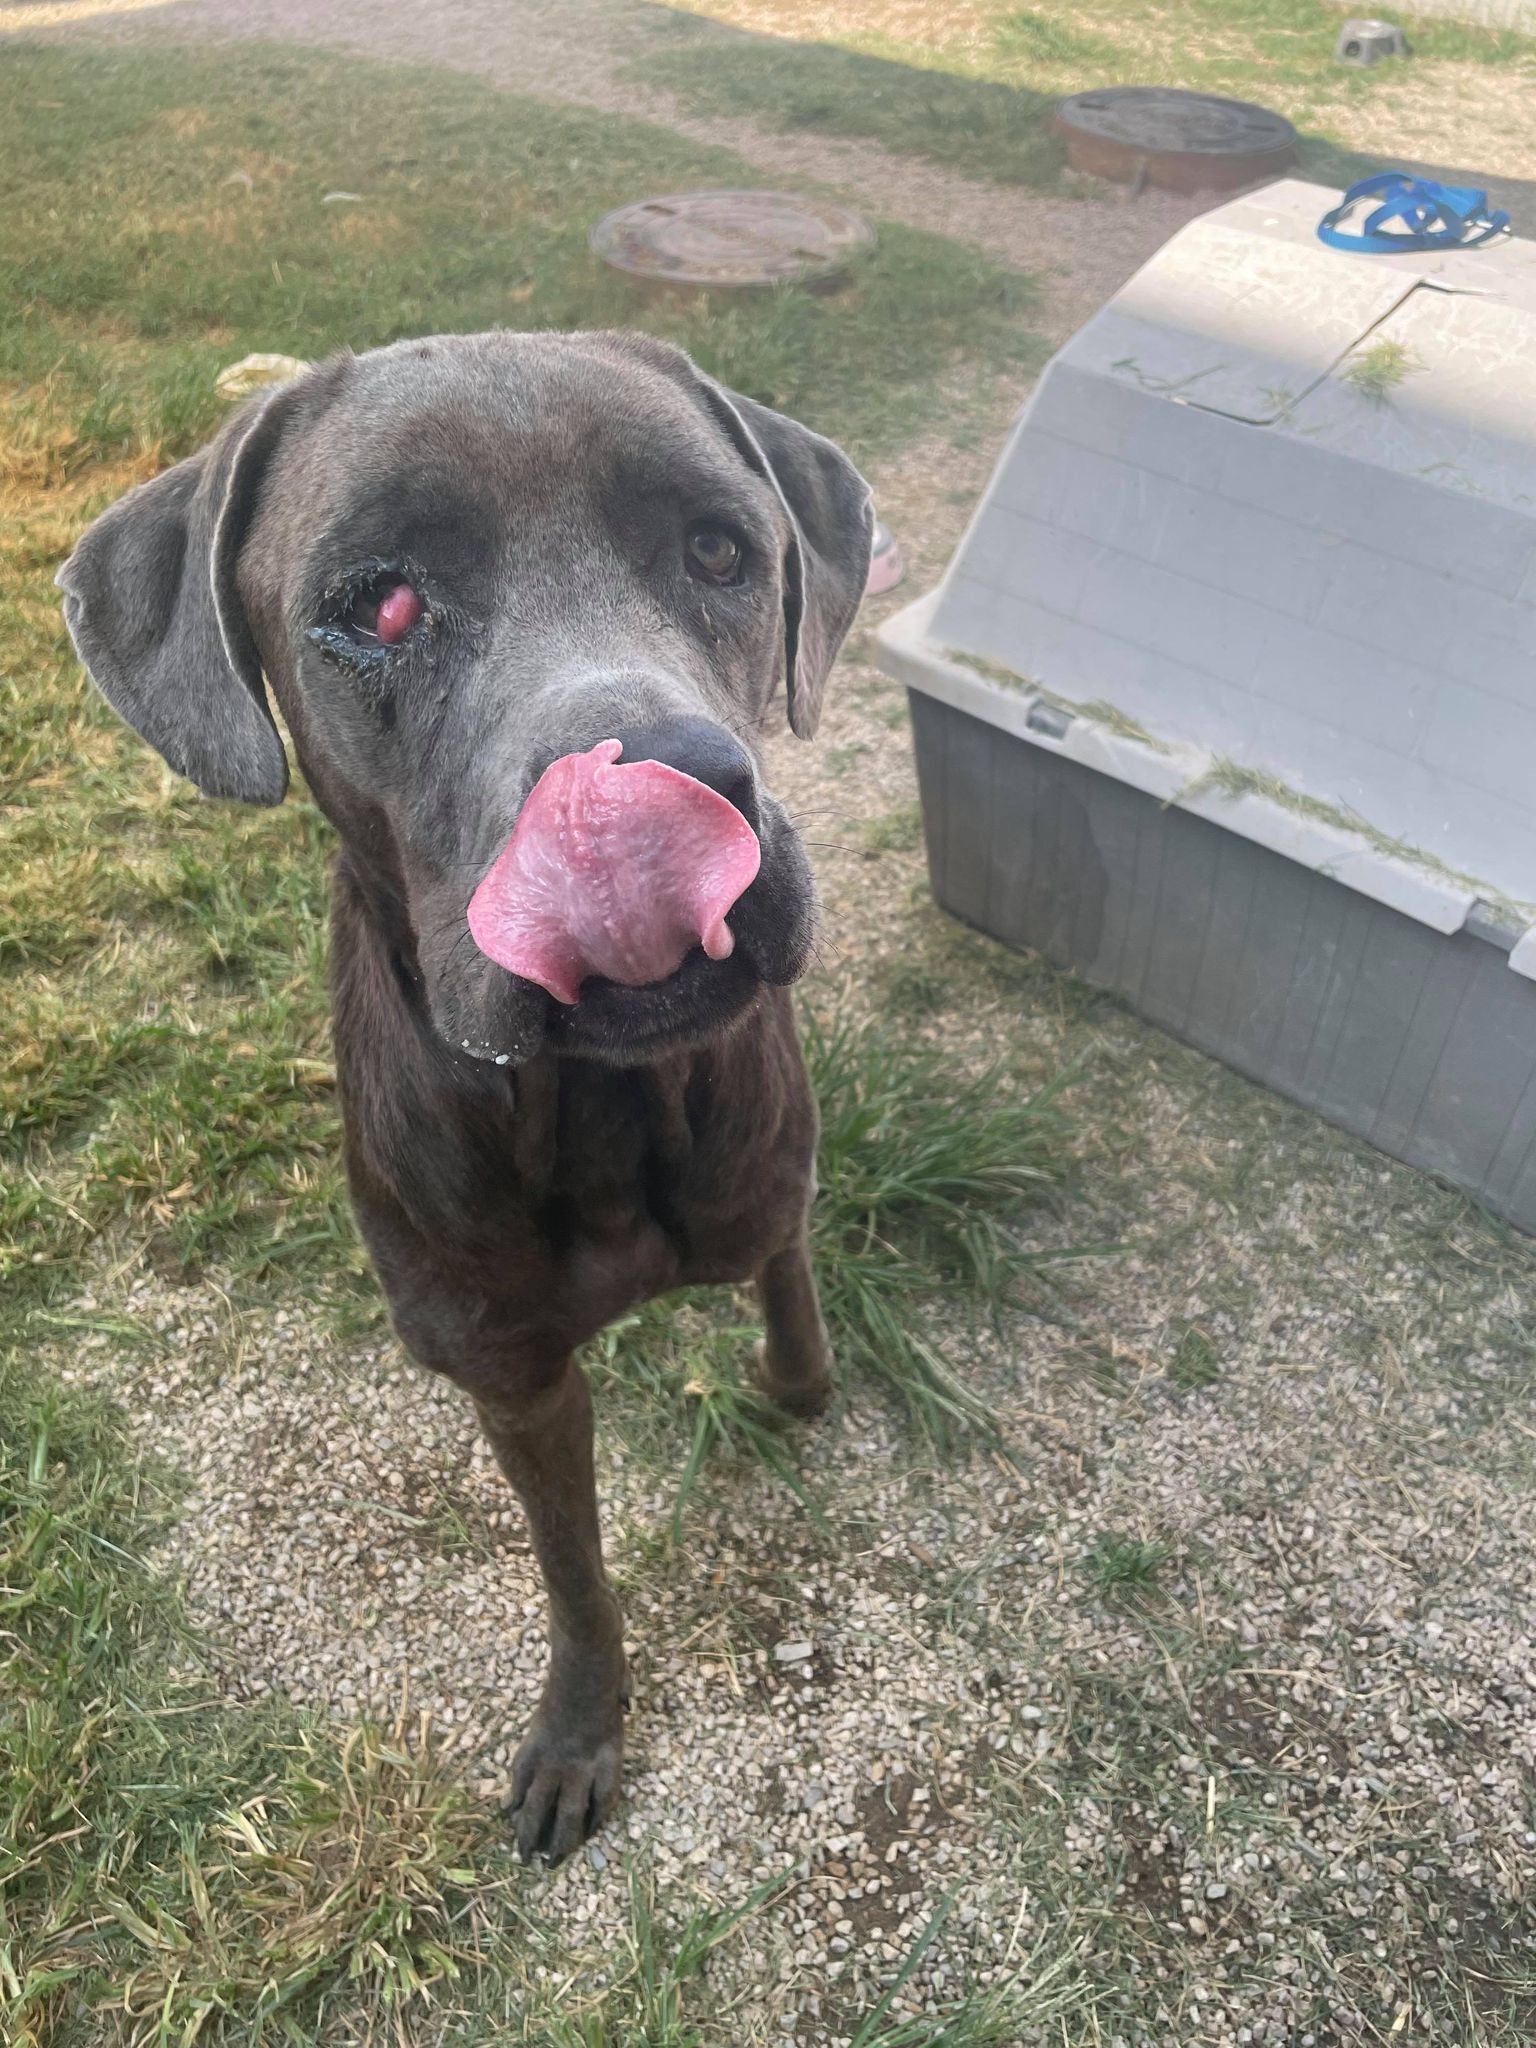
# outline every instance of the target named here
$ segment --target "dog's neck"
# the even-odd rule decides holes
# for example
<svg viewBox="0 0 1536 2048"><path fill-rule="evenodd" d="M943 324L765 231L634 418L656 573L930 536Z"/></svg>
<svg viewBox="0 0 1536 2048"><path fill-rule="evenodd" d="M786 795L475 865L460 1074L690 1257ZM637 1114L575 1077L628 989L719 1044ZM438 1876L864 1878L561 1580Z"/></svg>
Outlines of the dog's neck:
<svg viewBox="0 0 1536 2048"><path fill-rule="evenodd" d="M338 905L345 894L363 931L406 991L421 990L422 980L404 886L392 850L384 857L363 857L345 838L337 857L334 881ZM333 928L339 935L340 919Z"/></svg>
<svg viewBox="0 0 1536 2048"><path fill-rule="evenodd" d="M770 1219L786 1173L798 1184L815 1135L787 992L768 988L734 1026L701 1046L628 1067L545 1049L521 1065L502 1068L455 1054L433 1025L396 891L368 885L346 853L336 866L333 929L336 1053L353 1200L377 1257L388 1259L402 1224L477 1287L502 1270L510 1246L524 1249L506 1284L541 1259L568 1289L561 1329L569 1346L582 1342L626 1306L677 1286L744 1277L739 1237L757 1214Z"/></svg>

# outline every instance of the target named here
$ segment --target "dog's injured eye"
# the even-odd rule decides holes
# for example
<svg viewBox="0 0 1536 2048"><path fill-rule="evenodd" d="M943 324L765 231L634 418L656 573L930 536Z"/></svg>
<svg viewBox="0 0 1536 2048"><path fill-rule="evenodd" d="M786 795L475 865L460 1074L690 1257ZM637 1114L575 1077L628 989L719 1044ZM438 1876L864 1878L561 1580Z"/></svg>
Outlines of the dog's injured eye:
<svg viewBox="0 0 1536 2048"><path fill-rule="evenodd" d="M311 630L310 637L323 653L350 666L382 662L385 651L399 645L426 615L426 604L413 584L396 569L376 569L370 572L355 572L328 591L320 624Z"/></svg>
<svg viewBox="0 0 1536 2048"><path fill-rule="evenodd" d="M420 597L409 582L384 575L357 594L339 622L362 644L397 645L423 615L424 608Z"/></svg>

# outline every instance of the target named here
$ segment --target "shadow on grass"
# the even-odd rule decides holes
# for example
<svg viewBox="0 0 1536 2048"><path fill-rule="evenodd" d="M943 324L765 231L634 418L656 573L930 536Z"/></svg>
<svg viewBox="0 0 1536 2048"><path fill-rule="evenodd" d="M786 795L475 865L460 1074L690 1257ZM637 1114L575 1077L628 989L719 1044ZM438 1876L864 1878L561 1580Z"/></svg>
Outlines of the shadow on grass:
<svg viewBox="0 0 1536 2048"><path fill-rule="evenodd" d="M875 141L896 154L924 158L973 177L1042 188L1058 187L1065 165L1065 151L1047 126L1057 95L917 66L832 45L748 33L674 8L658 8L654 46L625 67L625 76L675 94L690 113L748 117L770 127Z"/></svg>

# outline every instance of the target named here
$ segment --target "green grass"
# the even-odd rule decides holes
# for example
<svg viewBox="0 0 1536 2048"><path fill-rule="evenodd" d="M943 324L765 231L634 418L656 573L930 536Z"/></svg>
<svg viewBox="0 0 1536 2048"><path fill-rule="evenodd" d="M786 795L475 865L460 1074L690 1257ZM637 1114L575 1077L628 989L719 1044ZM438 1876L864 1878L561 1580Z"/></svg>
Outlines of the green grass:
<svg viewBox="0 0 1536 2048"><path fill-rule="evenodd" d="M1338 372L1339 378L1359 395L1375 405L1385 404L1393 392L1419 364L1404 343L1390 339L1384 339L1371 344L1350 357Z"/></svg>
<svg viewBox="0 0 1536 2048"><path fill-rule="evenodd" d="M1513 928L1524 928L1536 906L1509 901L1492 885L1449 865L1438 856L1399 837L1393 837L1350 808L1301 792L1273 773L1217 755L1208 768L1173 794L1167 801L1185 806L1212 790L1231 800L1253 795L1338 831L1353 834L1387 857L1420 867L1438 879L1470 890L1484 898Z"/></svg>
<svg viewBox="0 0 1536 2048"><path fill-rule="evenodd" d="M514 1864L495 1819L437 1758L425 1727L339 1726L276 1703L239 1705L147 1554L177 1505L173 1490L138 1454L119 1415L93 1398L44 1387L13 1362L0 1371L0 2004L9 2048L326 2048L338 2042L530 2042L541 2048L735 2048L736 2023L709 1983L710 1959L759 1914L784 1912L802 1871L786 1868L734 1908L716 1909L686 1892L662 1897L644 1851L624 1854L614 1878L628 1894L622 1940L595 1982L552 1967L536 1881ZM956 1999L921 2021L893 2020L890 2010L942 1929L942 1910L892 1971L884 1992L850 2022L860 2048L996 2048L1080 2002L1080 1976L1071 1947L1041 1946L1005 1993Z"/></svg>
<svg viewBox="0 0 1536 2048"><path fill-rule="evenodd" d="M888 2013L942 1931L954 1903L952 1892L931 1916L881 1998L852 2035L849 2048L1004 2048L1020 2039L1024 2031L1061 2023L1083 2003L1083 1987L1073 1950L1041 1941L1021 1962L1015 1983L1005 1991L972 2001L958 2011L891 2022Z"/></svg>
<svg viewBox="0 0 1536 2048"><path fill-rule="evenodd" d="M618 1988L576 2015L556 2014L545 2038L548 2048L704 2048L715 2033L696 2022L695 2015L707 2003L698 1979L709 1956L745 1922L782 1895L795 1873L791 1870L758 1886L741 1907L727 1911L693 1910L675 1938L668 1938L662 1928L654 1884L631 1873L627 1966Z"/></svg>
<svg viewBox="0 0 1536 2048"><path fill-rule="evenodd" d="M1356 1922L1327 1868L1313 1868L1311 1816L1329 1807L1308 1751L1332 1738L1332 1704L1300 1712L1284 1678L1242 1667L1289 1662L1285 1638L1240 1653L1214 1534L1181 1536L1177 1567L1123 1495L1066 1536L1058 1579L1026 1546L1093 1467L1133 1456L1138 1409L1168 1404L1195 1426L1272 1370L1284 1388L1322 1328L1316 1368L1390 1413L1393 1374L1431 1372L1456 1404L1430 1439L1481 1515L1486 1428L1502 1460L1530 1459L1530 1245L1419 1179L1128 1019L1108 998L942 920L920 892L867 982L886 1034L830 1026L812 1042L827 1109L818 1251L836 1340L859 1396L882 1392L936 1436L986 1432L985 1387L956 1384L950 1338L1042 1275L1021 1254L1069 1160L1100 1221L1136 1241L1136 1300L1086 1286L1069 1299L1084 1358L1114 1369L1067 1389L1081 1452L1043 1440L1036 1506L1021 1510L982 1555L935 1557L964 1626L1049 1704L1044 1723L982 1762L974 1806L1048 1939L1025 1935L1013 1984L931 2014L899 2017L897 1979L911 1987L926 1927L861 2009L837 2019L860 2048L1013 2048L1194 2036L1187 2000L1229 1967L1280 2011L1293 1942L1248 1941L1261 1915L1283 1912L1354 1997L1362 1984L1383 2037L1522 2048L1534 2037L1529 1900L1489 1906L1445 1940L1444 1916L1467 1909L1448 1875L1441 1815L1417 1818L1393 1797L1370 1814L1365 1848L1401 1858L1400 1920ZM28 195L5 237L53 294L0 320L14 402L0 450L6 888L0 920L9 1039L0 1077L4 1339L154 1345L103 1275L211 1263L237 1306L293 1288L339 1316L375 1300L345 1216L322 996L325 831L303 795L275 815L208 806L178 789L83 689L58 629L53 567L92 508L204 431L206 369L253 348L380 338L417 306L428 324L614 317L594 300L579 236L628 178L744 175L728 161L623 123L570 118L420 75L259 53L155 59L1 52L11 121L0 160ZM223 1698L220 1671L152 1569L175 1492L145 1466L119 1419L74 1394L41 1392L18 1359L0 1352L0 2033L20 2048L736 2048L757 2008L720 1989L745 1920L685 1884L659 1886L645 1851L609 1845L622 1922L597 1971L489 1819L416 1741ZM669 1302L608 1334L591 1361L647 1503L681 1466L693 1496L766 1463L862 1559L868 1547L741 1377L754 1311L741 1300ZM982 371L1014 349L1018 325L987 276L939 246L884 238L877 265L905 248L954 294L953 341L910 328L891 273L880 319L898 323L864 388L868 272L850 297L744 308L718 344L801 396L785 400L868 454L930 403L945 368ZM1182 1866L1245 1845L1256 1828L1297 1858L1231 1902L1243 1951L1229 1964L1220 1919L1195 1932L1179 1890ZM695 1570L688 1546L633 1527L618 1567L627 1594ZM1017 29L1031 62L1092 61L1086 30L1042 11ZM451 1557L477 1540L473 1516L436 1499L418 1519L422 1550ZM1255 1477L1253 1516L1301 1482L1287 1423ZM380 238L313 197L334 185L388 195ZM1031 1090L1070 1054L1082 1060L1069 1120ZM1250 1311L1277 1302L1324 1317L1265 1337L1252 1357ZM1373 1698L1378 1674L1332 1638L1339 1680ZM897 852L908 826L894 812L869 833L871 853ZM789 1562L761 1561L786 1607L803 1598ZM754 1909L776 1918L798 1909L793 1880ZM700 321L695 309L640 306L632 318ZM711 1604L740 1603L741 1580L704 1587ZM1180 1290L1139 1323L1141 1290ZM1323 1983L1306 2023L1328 2039Z"/></svg>
<svg viewBox="0 0 1536 2048"><path fill-rule="evenodd" d="M1176 1386L1187 1391L1193 1391L1216 1384L1222 1374L1215 1346L1203 1330L1191 1327L1181 1335L1167 1367L1167 1378Z"/></svg>
<svg viewBox="0 0 1536 2048"><path fill-rule="evenodd" d="M918 156L977 177L1045 188L1059 183L1065 162L1064 148L1045 126L1055 99L1045 94L825 43L767 40L701 25L662 44L627 66L630 77L676 94L691 113L745 116L780 128L866 138L900 154Z"/></svg>
<svg viewBox="0 0 1536 2048"><path fill-rule="evenodd" d="M722 302L639 293L590 254L585 230L603 209L666 183L754 183L745 165L648 125L517 98L461 75L256 48L222 54L111 55L10 46L0 52L0 74L12 112L0 155L13 201L0 266L0 375L32 386L20 410L58 408L56 458L65 465L144 447L179 454L205 436L219 413L210 385L216 367L257 345L306 358L434 330L633 324L673 337L732 386L839 436L863 459L907 436L952 362L1010 356L1031 345L1016 319L1029 286L952 243L889 224L844 291L826 296L786 290ZM363 194L362 205L326 206L323 194L340 186Z"/></svg>
<svg viewBox="0 0 1536 2048"><path fill-rule="evenodd" d="M889 852L908 854L920 851L922 844L922 818L920 806L911 801L866 822L860 833L860 852L867 858L877 858Z"/></svg>
<svg viewBox="0 0 1536 2048"><path fill-rule="evenodd" d="M51 573L87 519L130 482L193 447L216 422L215 369L256 347L311 357L430 329L631 323L674 337L740 389L797 412L869 460L938 406L948 372L978 372L1031 351L1018 281L957 246L891 226L845 291L829 297L789 293L724 305L636 297L588 254L585 228L609 204L668 183L752 181L737 162L641 124L522 101L460 76L271 50L121 54L11 45L0 48L8 120L0 134L0 179L12 196L0 257L0 481L7 515L0 547L0 783L6 875L0 941L9 1030L0 1070L0 1267L10 1316L57 1305L102 1232L129 1232L160 1265L186 1269L216 1257L240 1279L319 1279L355 1306L370 1299L345 1213L326 1027L323 922L328 829L303 789L273 814L208 804L173 779L94 697L66 647ZM324 206L334 188L363 192L363 206Z"/></svg>
<svg viewBox="0 0 1536 2048"><path fill-rule="evenodd" d="M1206 1642L1190 1627L1159 1626L1144 1647L1122 1634L1110 1661L1075 1667L1063 1656L1063 1687L1047 1753L1022 1767L1005 1753L996 1760L990 1799L1018 1842L1020 1875L1043 1925L1089 1923L1079 1987L1092 2027L1062 2035L1066 2044L1150 2039L1166 1985L1208 2010L1234 1981L1290 2020L1284 2039L1325 2041L1345 2001L1380 2017L1380 2039L1415 2038L1388 2030L1406 2004L1420 2039L1477 2048L1526 2048L1536 2014L1529 1900L1503 1900L1493 1911L1460 1893L1431 1820L1412 1798L1385 1800L1362 1819L1360 1854L1391 1857L1404 1874L1367 1913L1341 1908L1339 1867L1315 1846L1335 1792L1326 1781L1341 1735L1326 1699L1305 1710L1272 1676L1247 1668L1229 1644ZM1305 1990L1276 1960L1285 1942L1306 1944L1324 1966ZM1086 1858L1072 1840L1074 1817L1086 1809L1104 1817L1100 1848ZM1445 1937L1447 1915L1465 1915L1465 1937ZM1238 1869L1240 1851L1265 1858L1257 1874ZM1212 1960L1228 1956L1237 1966L1212 1982ZM1281 1943L1273 1942L1278 1896L1284 1897ZM1370 1680L1346 1662L1345 1670L1362 1691Z"/></svg>
<svg viewBox="0 0 1536 2048"><path fill-rule="evenodd" d="M1155 752L1168 753L1168 747L1117 706L1105 700L1075 700L1062 696L994 659L957 648L945 648L946 657L1000 688L1025 694L1097 724L1119 737L1131 740Z"/></svg>
<svg viewBox="0 0 1536 2048"><path fill-rule="evenodd" d="M264 50L142 55L0 48L0 173L14 199L0 256L0 597L4 888L0 948L8 1027L0 1090L0 1998L17 2048L495 2038L514 2026L548 2047L723 2048L734 2038L704 1979L742 1917L657 1899L644 1861L630 1865L628 1936L592 1996L551 1998L529 1969L545 1953L495 1828L414 1729L338 1728L282 1706L235 1704L148 1556L178 1504L108 1409L38 1384L20 1361L27 1341L155 1342L114 1308L77 1305L104 1265L190 1276L210 1261L234 1301L293 1290L331 1319L372 1314L375 1295L346 1217L326 1020L324 906L329 830L303 789L272 814L207 804L175 781L93 696L67 650L51 574L86 520L130 483L197 444L218 421L213 372L255 347L311 356L425 329L630 323L675 337L730 382L839 436L866 462L945 406L945 385L1030 355L1023 286L968 251L894 227L839 295L772 295L733 306L637 299L589 259L584 229L602 208L662 183L751 181L741 165L650 128L518 101L461 78ZM1055 1174L1054 1115L1043 1103L998 1112L1023 1149L964 1158L936 1141L945 1104L968 1101L932 1064L897 1073L888 1054L836 1041L852 1063L833 1094L822 1243L848 1242L856 1290L835 1308L844 1337L939 1432L976 1409L922 1335L926 1304L998 1286L1012 1217ZM683 1312L692 1350L612 1343L631 1375L645 1355L688 1432L683 1498L709 1457L748 1456L804 1490L778 1425L739 1383L743 1323L729 1303ZM853 2019L869 2048L1003 2040L1012 2022L995 2002L960 2001L920 2034L882 2009ZM474 1539L447 1509L423 1539L451 1551ZM323 207L336 187L364 192L364 207Z"/></svg>
<svg viewBox="0 0 1536 2048"><path fill-rule="evenodd" d="M1097 1539L1087 1558L1089 1575L1098 1592L1107 1596L1148 1591L1156 1585L1163 1567L1171 1555L1170 1547L1163 1543L1107 1531Z"/></svg>
<svg viewBox="0 0 1536 2048"><path fill-rule="evenodd" d="M885 1387L936 1442L946 1444L957 1430L995 1430L994 1409L985 1391L956 1378L924 1313L925 1304L959 1314L997 1313L1026 1301L1043 1262L1021 1244L1016 1228L1029 1208L1063 1178L1066 1124L1058 1105L1059 1082L1032 1094L1016 1087L998 1064L967 1073L939 1048L909 1045L873 1027L822 1024L812 1016L805 1027L806 1048L822 1120L812 1238L824 1313L840 1361Z"/></svg>
<svg viewBox="0 0 1536 2048"><path fill-rule="evenodd" d="M708 1956L744 1924L782 1900L794 1871L760 1884L743 1906L726 1912L694 1910L674 1937L663 1935L654 1887L632 1876L630 1887L630 1924L624 1968L618 1986L573 2015L558 2012L538 2038L539 2048L719 2048L734 2041L729 2013L712 2011L708 1986L700 1981ZM944 1901L916 1936L875 2005L850 2020L850 2048L1012 2048L1029 2028L1060 2020L1080 2007L1084 1993L1073 1950L1043 1941L1024 1960L1017 1987L946 2004L917 2018L893 2019L893 2006L943 1932L953 1901Z"/></svg>
<svg viewBox="0 0 1536 2048"><path fill-rule="evenodd" d="M752 1348L761 1338L760 1324L742 1321L728 1298L710 1290L653 1302L611 1325L589 1347L584 1362L596 1389L629 1402L619 1428L628 1443L682 1434L681 1464L671 1519L672 1541L681 1540L685 1512L706 1465L728 1461L761 1466L787 1487L818 1522L821 1510L798 1471L782 1414L758 1394L744 1375Z"/></svg>
<svg viewBox="0 0 1536 2048"><path fill-rule="evenodd" d="M1277 105L1304 129L1303 158L1320 173L1357 145L1357 112L1404 83L1434 91L1447 64L1532 68L1536 41L1515 32L1409 19L1412 66L1344 67L1332 60L1341 15L1322 0L1194 0L1180 9L1134 0L1107 13L1050 1L1025 10L997 0L981 8L934 5L921 20L909 7L886 30L871 9L830 34L828 10L814 0L782 0L768 12L733 0L695 0L695 5L666 12L663 27L628 69L637 81L673 92L691 112L742 116L780 128L860 137L978 178L1048 188L1063 184L1064 150L1048 130L1049 117L1059 97L1095 86L1161 83ZM1402 150L1420 155L1413 116L1405 114ZM771 26L772 35L744 33L748 26Z"/></svg>

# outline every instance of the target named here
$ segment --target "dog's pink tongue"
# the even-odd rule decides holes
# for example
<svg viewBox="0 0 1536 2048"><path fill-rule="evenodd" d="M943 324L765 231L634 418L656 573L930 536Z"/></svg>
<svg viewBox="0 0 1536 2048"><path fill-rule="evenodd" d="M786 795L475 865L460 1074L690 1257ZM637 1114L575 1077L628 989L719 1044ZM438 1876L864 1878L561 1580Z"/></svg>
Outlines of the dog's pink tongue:
<svg viewBox="0 0 1536 2048"><path fill-rule="evenodd" d="M545 771L523 806L510 839L477 888L467 910L470 929L479 950L508 971L539 984L563 1004L576 1003L583 980L596 974L632 986L662 981L675 970L695 944L716 960L727 958L735 944L725 916L757 875L761 853L756 835L736 806L694 778L657 761L620 762L621 742L608 739L584 754L564 755Z"/></svg>

